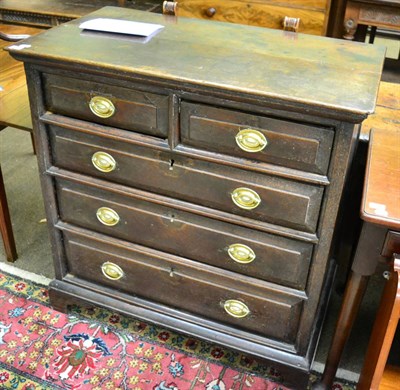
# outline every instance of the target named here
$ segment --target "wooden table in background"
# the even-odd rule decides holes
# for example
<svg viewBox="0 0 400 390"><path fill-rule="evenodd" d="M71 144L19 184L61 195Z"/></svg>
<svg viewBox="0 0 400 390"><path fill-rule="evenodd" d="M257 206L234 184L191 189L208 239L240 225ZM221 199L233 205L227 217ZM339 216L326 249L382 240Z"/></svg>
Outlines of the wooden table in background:
<svg viewBox="0 0 400 390"><path fill-rule="evenodd" d="M360 137L364 143L370 142L370 146L375 152L370 151L366 174L361 213L363 224L349 279L347 285L327 359L324 372L320 382L314 385L313 389L330 389L334 380L343 350L349 336L366 288L370 276L374 273L379 260L388 261L392 256L394 252L400 253L400 233L396 233L400 228L400 109L399 84L381 82L378 97L375 113L363 122ZM370 140L370 132L374 138ZM381 250L387 248L386 252Z"/></svg>
<svg viewBox="0 0 400 390"><path fill-rule="evenodd" d="M3 48L14 43L0 39L0 62L1 66L0 81L0 128L8 126L30 131L32 130L32 125L30 115L29 103L24 68L21 62L14 60ZM4 24L0 24L0 31L7 34L24 34L35 35L44 30L25 26L19 26Z"/></svg>
<svg viewBox="0 0 400 390"><path fill-rule="evenodd" d="M67 0L0 0L0 21L17 24L46 27L51 27L83 16L105 6L118 6L146 11L162 13L162 0L138 0L130 2L125 0Z"/></svg>
<svg viewBox="0 0 400 390"><path fill-rule="evenodd" d="M25 74L23 64L13 59L3 48L12 44L11 42L0 39L0 62L1 66L0 79L0 131L6 127L9 126L32 132L32 126ZM0 164L0 230L5 249L6 257L8 261L15 261L17 257L17 253L8 206L4 184ZM44 30L22 26L17 26L0 24L0 33L16 35L25 34L34 35Z"/></svg>
<svg viewBox="0 0 400 390"><path fill-rule="evenodd" d="M373 226L373 236L365 235L361 237L359 245L366 246L366 240L374 242L379 252L367 253L363 252L363 256L371 258L371 271L373 266L373 261L377 262L379 256L393 260L390 276L385 288L372 332L357 390L378 389L385 367L387 359L400 315L400 287L399 282L400 262L400 128L394 128L390 131L378 129L372 130L371 135L361 215L367 226ZM398 373L396 379L400 386L400 376ZM394 376L395 370L391 369L390 373ZM356 258L355 261L363 261Z"/></svg>
<svg viewBox="0 0 400 390"><path fill-rule="evenodd" d="M344 19L344 23L345 33L344 38L352 40L359 25L370 26L400 31L400 0L348 0L347 2Z"/></svg>

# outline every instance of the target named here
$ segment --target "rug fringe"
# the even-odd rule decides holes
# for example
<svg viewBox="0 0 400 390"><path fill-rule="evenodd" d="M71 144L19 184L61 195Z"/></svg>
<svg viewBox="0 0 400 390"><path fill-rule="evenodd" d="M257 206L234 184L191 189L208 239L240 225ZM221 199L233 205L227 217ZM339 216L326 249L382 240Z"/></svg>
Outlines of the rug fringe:
<svg viewBox="0 0 400 390"><path fill-rule="evenodd" d="M27 271L23 270L12 265L7 263L0 263L0 271L3 271L11 275L16 276L22 279L31 281L38 284L45 286L48 286L51 281L52 280L40 275Z"/></svg>

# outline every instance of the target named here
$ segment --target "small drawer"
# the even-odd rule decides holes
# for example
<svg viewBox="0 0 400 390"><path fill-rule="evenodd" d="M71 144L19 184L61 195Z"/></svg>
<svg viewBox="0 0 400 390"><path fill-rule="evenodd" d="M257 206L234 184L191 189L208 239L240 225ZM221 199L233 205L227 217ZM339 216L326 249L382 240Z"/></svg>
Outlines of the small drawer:
<svg viewBox="0 0 400 390"><path fill-rule="evenodd" d="M249 0L245 1L235 0L226 1L222 0L178 0L179 5L177 12L178 16L192 17L236 23L252 25L277 29L283 29L285 17L300 18L298 32L319 35L324 35L325 29L325 16L326 0L318 0L310 2L304 2L304 0L284 1L273 0L253 1Z"/></svg>
<svg viewBox="0 0 400 390"><path fill-rule="evenodd" d="M299 319L305 296L296 295L263 285L252 283L252 279L244 278L232 273L207 266L200 267L195 263L180 257L170 256L154 251L147 251L143 248L130 245L122 245L102 235L97 241L64 230L64 243L66 251L68 272L75 277L124 292L206 318L230 325L236 328L249 331L287 343L294 343L298 327Z"/></svg>
<svg viewBox="0 0 400 390"><path fill-rule="evenodd" d="M382 256L389 258L390 258L395 254L400 254L400 232L392 231L388 230L386 237L385 242L382 249Z"/></svg>
<svg viewBox="0 0 400 390"><path fill-rule="evenodd" d="M113 194L107 191L97 189L58 179L58 195L60 216L63 221L111 236L181 256L245 275L304 290L306 284L312 253L313 245L308 243L260 232L148 202Z"/></svg>
<svg viewBox="0 0 400 390"><path fill-rule="evenodd" d="M167 138L168 130L168 97L147 92L100 83L49 74L43 74L46 108L51 112L106 125L130 130L163 138Z"/></svg>
<svg viewBox="0 0 400 390"><path fill-rule="evenodd" d="M127 185L242 216L310 232L314 232L317 225L323 191L322 187L258 173L187 158L168 152L153 151L147 148L77 132L73 132L53 126L50 129L53 154L53 164L58 167L103 178L107 180Z"/></svg>
<svg viewBox="0 0 400 390"><path fill-rule="evenodd" d="M334 133L331 129L320 128L298 123L275 119L267 117L204 105L182 102L181 121L181 144L198 148L246 158L325 175L328 169Z"/></svg>

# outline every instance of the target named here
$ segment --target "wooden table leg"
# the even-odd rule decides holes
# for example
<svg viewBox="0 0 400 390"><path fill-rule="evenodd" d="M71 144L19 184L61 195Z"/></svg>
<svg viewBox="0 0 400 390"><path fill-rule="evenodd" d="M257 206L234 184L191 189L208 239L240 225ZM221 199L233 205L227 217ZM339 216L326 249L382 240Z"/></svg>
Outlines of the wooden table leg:
<svg viewBox="0 0 400 390"><path fill-rule="evenodd" d="M400 314L400 280L399 276L400 268L400 257L395 256L393 269L385 286L378 312L377 313L372 332L359 382L356 390L378 390L379 386L385 367L386 363L399 320Z"/></svg>
<svg viewBox="0 0 400 390"><path fill-rule="evenodd" d="M17 254L15 242L13 234L11 221L8 207L5 189L0 165L0 230L4 245L7 260L13 262L17 259Z"/></svg>
<svg viewBox="0 0 400 390"><path fill-rule="evenodd" d="M321 380L313 385L313 390L326 390L331 389L333 383L343 350L350 334L355 319L358 313L359 308L366 289L369 278L375 271L378 262L381 246L386 229L376 225L364 223L353 262L350 276L346 286L344 297L332 340L324 370Z"/></svg>

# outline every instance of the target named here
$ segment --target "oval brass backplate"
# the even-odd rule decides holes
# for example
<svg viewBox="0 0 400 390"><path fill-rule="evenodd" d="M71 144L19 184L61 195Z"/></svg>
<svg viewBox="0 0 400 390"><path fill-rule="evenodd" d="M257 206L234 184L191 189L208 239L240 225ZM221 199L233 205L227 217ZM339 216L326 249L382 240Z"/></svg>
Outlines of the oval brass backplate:
<svg viewBox="0 0 400 390"><path fill-rule="evenodd" d="M117 280L123 277L124 273L122 269L117 265L111 262L106 262L102 264L101 269L105 277L112 280Z"/></svg>
<svg viewBox="0 0 400 390"><path fill-rule="evenodd" d="M259 152L263 150L268 144L268 142L264 134L257 130L253 129L244 129L239 131L235 138L238 146L244 151L252 153Z"/></svg>
<svg viewBox="0 0 400 390"><path fill-rule="evenodd" d="M247 305L240 301L236 300L226 300L224 304L224 308L227 313L231 316L237 318L243 318L250 314L250 311Z"/></svg>
<svg viewBox="0 0 400 390"><path fill-rule="evenodd" d="M248 264L255 260L256 256L254 251L249 247L243 244L231 244L228 249L228 253L231 259L238 263L244 264Z"/></svg>
<svg viewBox="0 0 400 390"><path fill-rule="evenodd" d="M107 226L114 226L119 223L120 218L117 212L110 208L106 207L102 207L97 210L96 215L99 221L103 224Z"/></svg>
<svg viewBox="0 0 400 390"><path fill-rule="evenodd" d="M112 171L115 170L116 166L116 162L114 158L109 154L105 152L99 151L100 152L95 152L92 157L92 163L94 167L98 170L102 172L106 172L107 173Z"/></svg>
<svg viewBox="0 0 400 390"><path fill-rule="evenodd" d="M261 202L261 199L259 195L254 190L247 188L242 187L234 190L231 195L233 202L239 207L243 209L250 210L255 208L258 207Z"/></svg>
<svg viewBox="0 0 400 390"><path fill-rule="evenodd" d="M92 112L97 116L101 118L108 118L115 114L116 109L112 101L109 99L105 97L101 96L95 96L93 97L92 97L89 103L89 107Z"/></svg>

